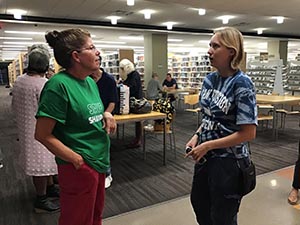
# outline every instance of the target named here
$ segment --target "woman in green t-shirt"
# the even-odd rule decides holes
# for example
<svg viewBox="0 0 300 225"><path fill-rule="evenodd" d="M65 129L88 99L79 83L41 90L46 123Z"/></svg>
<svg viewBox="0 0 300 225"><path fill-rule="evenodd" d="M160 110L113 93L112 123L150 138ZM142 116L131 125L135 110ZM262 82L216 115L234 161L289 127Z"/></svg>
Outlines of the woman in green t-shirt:
<svg viewBox="0 0 300 225"><path fill-rule="evenodd" d="M59 225L74 224L82 224L89 225L102 223L102 213L104 205L104 190L105 173L109 167L109 151L110 143L108 134L115 132L116 127L116 123L112 115L104 110L96 84L89 75L99 68L99 58L100 52L96 49L88 32L81 29L70 29L59 32L57 31L48 32L45 37L49 45L53 48L56 61L65 69L54 76L47 82L42 91L37 114L37 123L36 127L35 138L48 148L56 157L56 161L58 165L58 175L61 191L60 195L61 213L59 220Z"/></svg>

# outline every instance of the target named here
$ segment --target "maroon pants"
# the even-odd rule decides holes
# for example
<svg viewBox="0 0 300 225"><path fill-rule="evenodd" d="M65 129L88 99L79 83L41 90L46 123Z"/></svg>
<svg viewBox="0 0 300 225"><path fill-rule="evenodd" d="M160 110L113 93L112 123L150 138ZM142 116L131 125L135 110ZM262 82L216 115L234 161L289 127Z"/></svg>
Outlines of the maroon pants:
<svg viewBox="0 0 300 225"><path fill-rule="evenodd" d="M104 189L105 179L105 173L100 173L95 170L86 164L82 165L80 169L76 170L72 164L66 164L62 165L58 165L58 172L60 191L60 198L61 212L59 220L59 225L102 225L102 214L104 206L105 188Z"/></svg>

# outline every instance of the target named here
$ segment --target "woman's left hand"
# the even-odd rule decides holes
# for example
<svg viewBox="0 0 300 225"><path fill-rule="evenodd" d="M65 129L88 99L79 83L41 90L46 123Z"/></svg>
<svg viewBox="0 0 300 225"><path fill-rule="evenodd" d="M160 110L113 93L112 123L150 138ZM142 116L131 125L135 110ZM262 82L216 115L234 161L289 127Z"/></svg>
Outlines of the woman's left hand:
<svg viewBox="0 0 300 225"><path fill-rule="evenodd" d="M185 157L192 156L193 159L198 162L209 150L209 148L207 144L205 143L203 143L199 145L194 148L187 154L186 155Z"/></svg>
<svg viewBox="0 0 300 225"><path fill-rule="evenodd" d="M117 125L115 120L112 114L108 112L104 112L103 117L104 115L104 123L103 127L106 131L108 134L112 134L116 132Z"/></svg>

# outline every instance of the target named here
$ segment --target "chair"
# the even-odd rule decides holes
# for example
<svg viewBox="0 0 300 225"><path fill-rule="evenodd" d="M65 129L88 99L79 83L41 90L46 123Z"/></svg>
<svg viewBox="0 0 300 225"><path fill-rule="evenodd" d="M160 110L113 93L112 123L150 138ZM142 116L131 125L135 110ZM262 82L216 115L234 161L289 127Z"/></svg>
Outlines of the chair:
<svg viewBox="0 0 300 225"><path fill-rule="evenodd" d="M276 112L277 113L281 114L281 118L280 116L281 120L280 118L281 125L280 127L284 129L285 128L285 124L286 116L289 115L300 115L300 111L296 110L297 111L293 110L289 111L290 110L282 109L277 109Z"/></svg>
<svg viewBox="0 0 300 225"><path fill-rule="evenodd" d="M189 92L181 92L177 94L177 106L180 110L182 108L183 104L181 103L184 103L184 96L189 95Z"/></svg>
<svg viewBox="0 0 300 225"><path fill-rule="evenodd" d="M287 109L283 107L280 109L276 109L276 113L281 115L280 118L281 126L279 126L283 129L285 128L285 124L286 116L289 115L300 115L300 111L298 110L294 110L294 108L295 104L285 104L290 107L290 110ZM300 122L299 120L299 124L300 126Z"/></svg>
<svg viewBox="0 0 300 225"><path fill-rule="evenodd" d="M199 102L199 94L192 94L190 95L185 95L184 98L184 104L189 106L189 108L185 109L185 111L195 113L197 114L197 126L199 126L200 122L200 118L201 114L200 111L200 107L195 107L198 106Z"/></svg>
<svg viewBox="0 0 300 225"><path fill-rule="evenodd" d="M175 158L176 160L176 148L175 131L174 127L175 111L173 114L173 118L170 124L166 124L166 135L169 135L170 146L170 150L173 150ZM163 135L164 133L162 127L156 131L154 126L145 125L147 126L143 126L143 149L144 161L146 158L146 134Z"/></svg>
<svg viewBox="0 0 300 225"><path fill-rule="evenodd" d="M258 122L261 122L262 124L262 128L264 124L264 121L268 122L267 123L266 127L268 128L268 125L269 121L273 121L273 116L269 114L274 110L274 106L273 106L269 104L257 104L258 117L257 118Z"/></svg>

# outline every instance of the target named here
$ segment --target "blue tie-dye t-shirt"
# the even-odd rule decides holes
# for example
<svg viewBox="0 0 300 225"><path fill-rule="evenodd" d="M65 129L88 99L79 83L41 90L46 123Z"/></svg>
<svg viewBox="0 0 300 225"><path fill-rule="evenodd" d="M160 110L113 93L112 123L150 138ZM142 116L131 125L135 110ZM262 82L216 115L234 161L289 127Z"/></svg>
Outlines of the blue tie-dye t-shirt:
<svg viewBox="0 0 300 225"><path fill-rule="evenodd" d="M200 101L199 103L202 109L203 118L201 125L201 130L199 133L199 143L220 138L232 134L240 129L240 125L247 124L253 124L257 125L257 114L256 101L255 88L250 78L241 71L239 71L232 76L226 77L222 77L216 72L209 74L204 80L200 96ZM211 150L208 154L218 157L236 157L240 158L247 157L249 154L248 144L244 143L239 144L239 145L228 148Z"/></svg>

